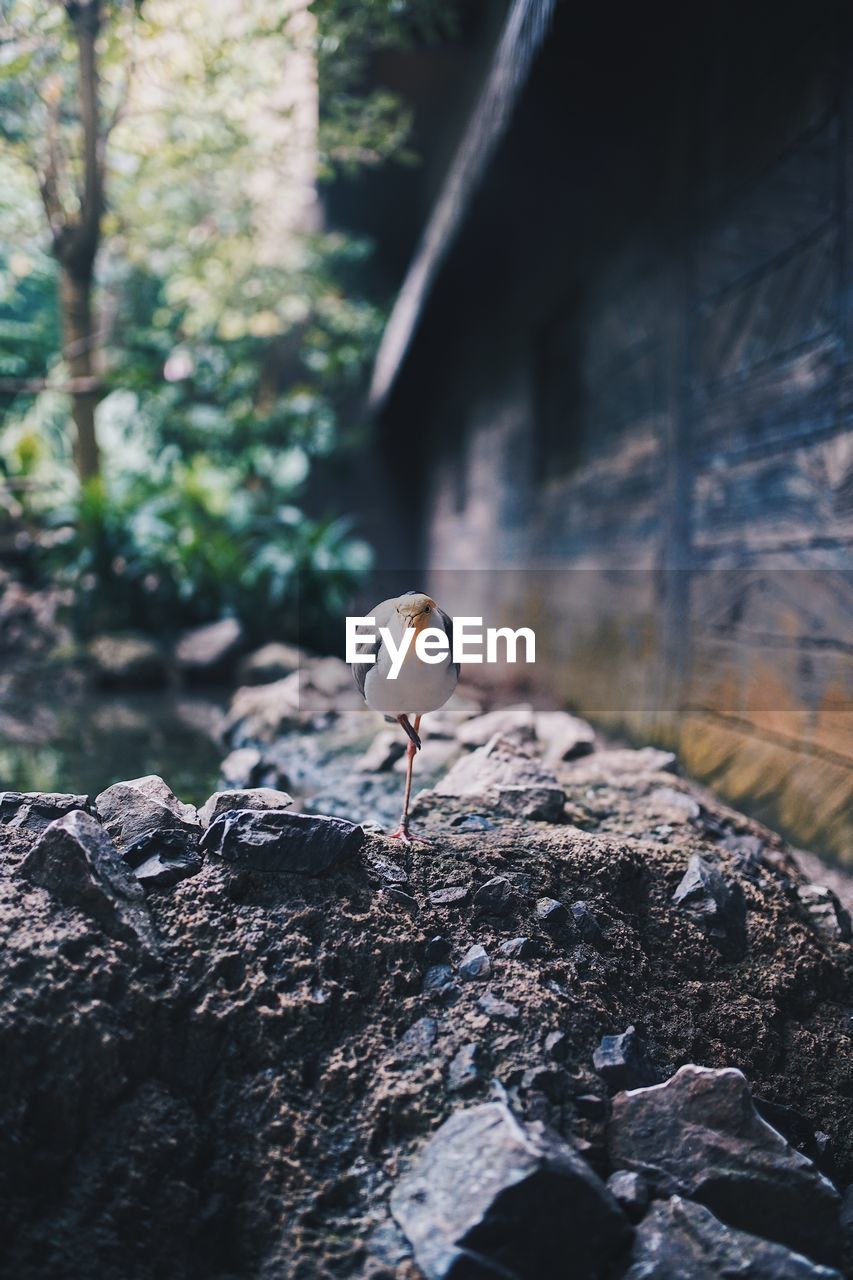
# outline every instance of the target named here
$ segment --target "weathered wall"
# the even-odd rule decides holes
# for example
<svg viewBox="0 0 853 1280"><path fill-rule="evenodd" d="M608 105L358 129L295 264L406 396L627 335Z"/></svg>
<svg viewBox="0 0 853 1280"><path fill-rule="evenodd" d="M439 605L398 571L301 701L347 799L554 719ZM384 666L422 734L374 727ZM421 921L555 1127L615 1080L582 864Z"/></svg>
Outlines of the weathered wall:
<svg viewBox="0 0 853 1280"><path fill-rule="evenodd" d="M509 249L477 278L481 307L473 311L463 283L447 280L402 379L396 407L431 436L418 464L424 476L424 560L453 608L537 624L539 686L606 726L676 745L687 769L805 843L853 859L853 638L850 575L853 532L853 352L853 86L840 7L781 7L773 31L740 32L742 48L716 13L685 35L678 60L665 60L671 83L630 144L636 167L626 161L626 215L613 221L615 178L582 186L592 210L570 237L570 201L547 198L560 173L518 173L529 138L545 117L533 102L501 160L509 175L486 193L454 266L488 234L487 201L522 181L530 199L516 225L541 243L537 249ZM530 94L544 96L551 126L560 86L533 84ZM596 240L596 198L611 222ZM656 193L644 219L642 181ZM633 130L628 117L613 132Z"/></svg>

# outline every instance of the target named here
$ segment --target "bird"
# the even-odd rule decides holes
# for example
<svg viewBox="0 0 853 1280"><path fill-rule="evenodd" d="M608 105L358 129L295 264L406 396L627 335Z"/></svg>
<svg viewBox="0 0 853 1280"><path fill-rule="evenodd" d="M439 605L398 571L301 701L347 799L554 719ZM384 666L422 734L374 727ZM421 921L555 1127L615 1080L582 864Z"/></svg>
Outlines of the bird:
<svg viewBox="0 0 853 1280"><path fill-rule="evenodd" d="M375 618L375 637L362 639L359 646L361 653L375 657L373 664L353 663L351 667L355 681L368 706L401 726L408 738L406 778L403 807L399 828L390 836L406 844L412 843L408 815L415 753L421 748L420 727L422 716L443 706L453 694L459 678L459 664L452 661L453 623L451 617L429 596L419 591L408 591L402 595L382 601L366 615ZM441 662L426 663L419 658L415 650L416 635L428 628L443 630L448 637L448 652ZM386 629L395 646L399 646L407 627L415 631L396 679L389 678L392 660L391 655L380 634L380 629Z"/></svg>

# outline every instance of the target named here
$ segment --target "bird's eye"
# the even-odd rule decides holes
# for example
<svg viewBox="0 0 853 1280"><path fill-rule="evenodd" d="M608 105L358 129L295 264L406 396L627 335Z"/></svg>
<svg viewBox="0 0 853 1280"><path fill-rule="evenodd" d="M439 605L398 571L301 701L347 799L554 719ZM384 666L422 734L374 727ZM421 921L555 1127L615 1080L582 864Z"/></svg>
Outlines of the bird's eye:
<svg viewBox="0 0 853 1280"><path fill-rule="evenodd" d="M428 604L425 608L425 612L428 613L432 612L431 611L431 608Z"/></svg>

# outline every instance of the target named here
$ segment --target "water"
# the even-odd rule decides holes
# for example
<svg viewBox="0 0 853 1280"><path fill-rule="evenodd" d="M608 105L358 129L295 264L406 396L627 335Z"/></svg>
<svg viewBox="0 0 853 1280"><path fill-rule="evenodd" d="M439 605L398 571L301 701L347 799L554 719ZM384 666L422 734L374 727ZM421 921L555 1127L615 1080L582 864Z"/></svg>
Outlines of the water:
<svg viewBox="0 0 853 1280"><path fill-rule="evenodd" d="M183 801L200 805L216 787L219 762L226 751L215 739L226 698L197 697L170 690L129 694L81 693L65 698L16 697L14 705L0 705L0 790L75 792L92 796L116 781L152 773L162 776Z"/></svg>

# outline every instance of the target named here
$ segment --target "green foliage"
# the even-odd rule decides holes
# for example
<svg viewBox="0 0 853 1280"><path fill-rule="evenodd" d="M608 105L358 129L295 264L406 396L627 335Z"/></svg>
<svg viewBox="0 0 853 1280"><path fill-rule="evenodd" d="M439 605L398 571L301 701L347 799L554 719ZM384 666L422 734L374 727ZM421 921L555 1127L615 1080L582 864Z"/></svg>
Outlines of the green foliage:
<svg viewBox="0 0 853 1280"><path fill-rule="evenodd" d="M69 399L60 391L0 397L0 475L27 479L26 517L38 532L34 573L57 576L74 587L79 631L128 626L170 630L227 613L238 614L254 636L295 634L295 617L316 636L370 556L338 511L304 510L309 474L353 447L362 429L354 412L381 329L383 313L356 285L369 245L321 230L316 193L317 178L391 160L407 161L408 114L391 94L367 88L364 71L374 51L447 33L449 7L430 0L315 0L307 13L282 0L117 0L105 6L100 55L102 121L110 125L102 251L97 265L101 363L108 392L96 411L104 473L81 493L73 479L67 424ZM82 165L74 48L63 7L52 0L0 0L0 26L18 33L0 52L0 377L64 382L53 263L36 180L51 146L59 153L63 204L73 211Z"/></svg>

